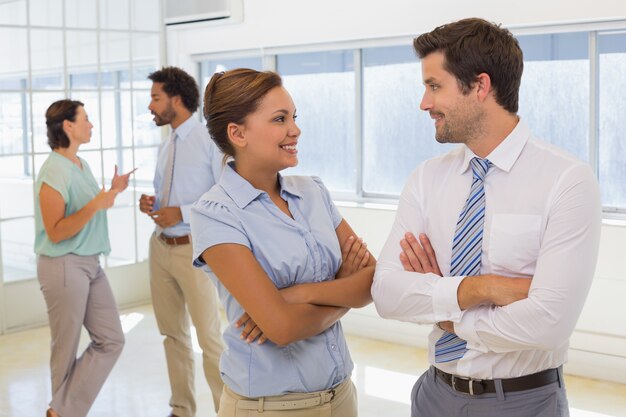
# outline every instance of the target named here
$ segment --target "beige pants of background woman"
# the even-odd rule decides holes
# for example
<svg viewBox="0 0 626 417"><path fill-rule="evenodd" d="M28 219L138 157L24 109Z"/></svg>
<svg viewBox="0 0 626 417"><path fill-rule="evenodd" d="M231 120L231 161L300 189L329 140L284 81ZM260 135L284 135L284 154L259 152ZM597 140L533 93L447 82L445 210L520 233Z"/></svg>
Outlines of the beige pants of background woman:
<svg viewBox="0 0 626 417"><path fill-rule="evenodd" d="M218 417L357 417L357 400L356 389L349 378L333 390L308 393L294 393L278 396L272 396L253 399L241 396L235 393L225 385L221 398Z"/></svg>

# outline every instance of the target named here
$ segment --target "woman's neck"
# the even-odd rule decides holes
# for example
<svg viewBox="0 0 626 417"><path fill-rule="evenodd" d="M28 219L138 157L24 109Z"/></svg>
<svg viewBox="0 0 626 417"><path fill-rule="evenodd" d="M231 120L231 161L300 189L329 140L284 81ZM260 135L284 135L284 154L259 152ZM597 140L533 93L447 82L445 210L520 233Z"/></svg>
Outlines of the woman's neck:
<svg viewBox="0 0 626 417"><path fill-rule="evenodd" d="M237 173L243 178L247 180L251 185L257 189L264 191L272 197L280 195L280 188L278 178L278 172L271 172L256 168L246 164L238 164L235 160L234 168Z"/></svg>
<svg viewBox="0 0 626 417"><path fill-rule="evenodd" d="M78 158L77 154L78 148L73 146L70 143L70 146L66 148L57 148L53 150L71 161L78 166L81 167L80 159Z"/></svg>

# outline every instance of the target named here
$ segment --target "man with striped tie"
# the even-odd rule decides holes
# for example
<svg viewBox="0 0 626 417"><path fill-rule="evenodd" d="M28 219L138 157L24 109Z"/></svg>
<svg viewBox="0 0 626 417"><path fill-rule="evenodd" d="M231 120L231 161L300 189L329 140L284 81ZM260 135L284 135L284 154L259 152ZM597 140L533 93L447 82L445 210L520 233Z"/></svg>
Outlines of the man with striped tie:
<svg viewBox="0 0 626 417"><path fill-rule="evenodd" d="M524 59L517 41L508 30L474 17L445 25L414 39L414 47L421 60L423 82L426 88L420 107L434 119L437 142L462 144L448 153L420 164L410 176L401 196L393 228L379 258L371 294L381 317L434 325L429 337L429 370L417 381L412 393L412 417L503 416L510 417L569 416L561 368L567 358L568 342L589 291L597 259L601 220L600 193L591 167L535 137L516 111Z"/></svg>

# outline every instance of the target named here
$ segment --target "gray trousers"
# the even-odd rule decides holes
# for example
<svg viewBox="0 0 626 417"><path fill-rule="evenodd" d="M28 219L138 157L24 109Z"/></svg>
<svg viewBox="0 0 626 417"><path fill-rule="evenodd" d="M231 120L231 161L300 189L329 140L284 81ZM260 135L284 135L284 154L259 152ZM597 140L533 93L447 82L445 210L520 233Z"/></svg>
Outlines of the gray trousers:
<svg viewBox="0 0 626 417"><path fill-rule="evenodd" d="M412 404L411 411L411 417L569 417L569 412L565 389L562 376L559 370L559 381L546 386L529 390L507 393L502 393L501 386L497 384L497 393L474 396L457 392L437 377L432 366L417 380L411 395Z"/></svg>
<svg viewBox="0 0 626 417"><path fill-rule="evenodd" d="M49 406L63 417L85 417L119 356L124 344L124 337L115 300L106 276L100 265L98 256L81 256L70 254L57 257L38 256L37 274L47 307L51 337L51 360L52 400ZM89 332L91 342L85 351L77 359L77 352L82 326Z"/></svg>

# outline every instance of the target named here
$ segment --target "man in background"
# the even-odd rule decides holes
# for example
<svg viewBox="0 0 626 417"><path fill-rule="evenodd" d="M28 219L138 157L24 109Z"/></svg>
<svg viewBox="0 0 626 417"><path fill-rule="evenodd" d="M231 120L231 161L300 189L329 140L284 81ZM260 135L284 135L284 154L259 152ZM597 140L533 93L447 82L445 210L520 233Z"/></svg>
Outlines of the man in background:
<svg viewBox="0 0 626 417"><path fill-rule="evenodd" d="M154 195L140 195L140 211L151 217L156 224L155 231L150 240L150 277L152 301L156 319L161 334L165 336L164 345L171 389L171 417L194 417L196 413L194 365L194 354L191 340L189 316L195 328L199 345L202 349L204 374L211 390L214 406L217 412L223 385L219 370L219 358L223 349L218 311L218 301L215 288L203 271L192 267L192 245L190 241L189 217L191 205L218 181L221 170L222 155L209 137L207 129L194 115L199 105L199 95L197 83L189 74L176 67L166 67L147 76L152 81L150 110L157 126L170 125L172 130L169 138L160 144L154 180Z"/></svg>

